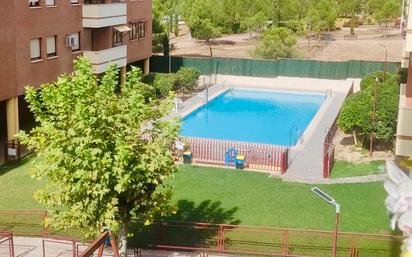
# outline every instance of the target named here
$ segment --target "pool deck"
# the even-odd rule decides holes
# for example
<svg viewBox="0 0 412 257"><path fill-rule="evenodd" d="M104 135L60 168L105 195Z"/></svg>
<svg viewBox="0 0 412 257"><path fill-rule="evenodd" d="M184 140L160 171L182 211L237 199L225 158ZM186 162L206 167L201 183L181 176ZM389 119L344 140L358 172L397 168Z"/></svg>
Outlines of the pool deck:
<svg viewBox="0 0 412 257"><path fill-rule="evenodd" d="M345 99L353 87L355 91L359 86L359 80L354 79L340 80L333 80L283 77L269 78L246 77L222 75L217 75L215 80L216 85L212 86L208 91L192 98L182 104L182 108L175 115L182 117L190 113L201 106L206 103L206 94L209 101L230 88L240 88L263 89L319 93L327 95L326 99L296 146L292 147L289 156L289 168L286 173L282 178L286 181L293 181L307 183L318 183L323 182L323 146L326 134L329 130L336 118Z"/></svg>

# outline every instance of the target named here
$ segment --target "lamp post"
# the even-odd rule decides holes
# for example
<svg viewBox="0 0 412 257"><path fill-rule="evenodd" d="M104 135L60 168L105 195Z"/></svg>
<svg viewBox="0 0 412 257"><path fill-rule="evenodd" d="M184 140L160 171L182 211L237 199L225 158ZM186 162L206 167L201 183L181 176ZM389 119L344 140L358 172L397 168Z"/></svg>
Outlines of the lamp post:
<svg viewBox="0 0 412 257"><path fill-rule="evenodd" d="M388 49L387 51L387 46L381 43L379 43L379 45L385 48L384 66L384 70L383 81L387 80L386 79L387 69L387 55Z"/></svg>
<svg viewBox="0 0 412 257"><path fill-rule="evenodd" d="M337 255L337 246L338 234L339 224L340 208L340 204L336 202L336 200L320 189L316 187L312 187L314 188L311 188L311 191L323 200L332 205L335 206L335 227L333 235L333 236L332 257L336 257Z"/></svg>
<svg viewBox="0 0 412 257"><path fill-rule="evenodd" d="M374 136L374 132L376 120L377 102L377 90L379 79L378 77L370 73L367 73L367 74L375 79L374 89L373 90L372 109L372 119L371 126L370 139L369 154L369 158L372 158L373 156L373 150Z"/></svg>

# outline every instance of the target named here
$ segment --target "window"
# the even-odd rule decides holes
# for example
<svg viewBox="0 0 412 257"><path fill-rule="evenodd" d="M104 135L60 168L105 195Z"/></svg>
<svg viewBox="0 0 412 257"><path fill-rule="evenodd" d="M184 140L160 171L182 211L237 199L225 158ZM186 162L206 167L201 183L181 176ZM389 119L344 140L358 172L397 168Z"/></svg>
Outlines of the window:
<svg viewBox="0 0 412 257"><path fill-rule="evenodd" d="M122 33L119 31L115 29L113 29L113 37L112 44L113 46L117 46L122 44Z"/></svg>
<svg viewBox="0 0 412 257"><path fill-rule="evenodd" d="M79 0L70 0L70 3L73 4L79 4Z"/></svg>
<svg viewBox="0 0 412 257"><path fill-rule="evenodd" d="M80 51L80 34L78 31L67 36L66 40L66 46L71 47L73 52Z"/></svg>
<svg viewBox="0 0 412 257"><path fill-rule="evenodd" d="M46 0L45 3L46 6L54 6L55 4L55 0Z"/></svg>
<svg viewBox="0 0 412 257"><path fill-rule="evenodd" d="M36 7L40 6L40 4L39 0L28 0L29 6L30 7Z"/></svg>
<svg viewBox="0 0 412 257"><path fill-rule="evenodd" d="M146 22L144 21L139 21L138 24L138 38L141 39L145 38L146 34Z"/></svg>
<svg viewBox="0 0 412 257"><path fill-rule="evenodd" d="M52 37L47 37L47 57L53 57L57 55L56 52L56 36L50 36Z"/></svg>
<svg viewBox="0 0 412 257"><path fill-rule="evenodd" d="M36 39L32 39L30 43L31 55L31 60L33 61L42 59L41 58L41 39L39 38L34 38Z"/></svg>
<svg viewBox="0 0 412 257"><path fill-rule="evenodd" d="M130 40L134 40L138 38L137 27L137 23L130 23L131 30L130 39Z"/></svg>

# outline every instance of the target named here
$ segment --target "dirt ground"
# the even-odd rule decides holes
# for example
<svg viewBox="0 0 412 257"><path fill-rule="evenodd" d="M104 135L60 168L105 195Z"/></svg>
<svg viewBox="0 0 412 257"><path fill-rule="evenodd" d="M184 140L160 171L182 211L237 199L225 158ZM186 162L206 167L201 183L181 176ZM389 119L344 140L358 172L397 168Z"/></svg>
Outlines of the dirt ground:
<svg viewBox="0 0 412 257"><path fill-rule="evenodd" d="M379 144L379 141L374 148L373 157L369 158L367 150L354 145L353 136L349 134L346 134L340 131L338 131L334 139L335 149L335 158L339 160L344 160L356 163L361 163L368 162L372 160L394 160L394 154L392 150L388 150L393 146Z"/></svg>
<svg viewBox="0 0 412 257"><path fill-rule="evenodd" d="M356 28L357 40L344 39L344 35L350 35L348 28L333 32L330 40L319 43L315 40L311 40L310 52L308 49L308 43L307 39L303 37L299 38L295 48L296 58L331 61L363 60L372 61L383 61L385 54L385 45L388 50L388 61L393 61L398 62L401 60L402 48L402 40L399 29L390 27L387 31L387 37L384 39L384 31L380 29L378 25L366 25ZM235 58L253 58L253 52L258 42L256 39L251 39L246 32L241 34L227 35L216 39L213 48L213 56ZM183 25L181 28L180 35L171 39L173 46L172 55L197 56L209 56L209 48L204 43L191 38L187 28Z"/></svg>

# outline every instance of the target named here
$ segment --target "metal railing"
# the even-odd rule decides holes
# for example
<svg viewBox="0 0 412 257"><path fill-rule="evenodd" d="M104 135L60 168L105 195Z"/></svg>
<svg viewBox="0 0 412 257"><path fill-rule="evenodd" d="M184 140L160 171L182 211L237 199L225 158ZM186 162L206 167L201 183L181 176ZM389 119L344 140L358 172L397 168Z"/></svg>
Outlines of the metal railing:
<svg viewBox="0 0 412 257"><path fill-rule="evenodd" d="M192 155L192 163L209 164L226 166L225 157L230 148L236 150L239 155L244 155L246 162L246 166L253 169L272 171L278 171L285 173L288 167L288 156L289 148L281 146L235 141L233 141L201 138L187 137L181 137L182 141L189 147ZM176 154L179 156L183 156L183 150L178 150Z"/></svg>

